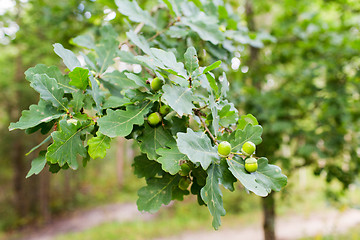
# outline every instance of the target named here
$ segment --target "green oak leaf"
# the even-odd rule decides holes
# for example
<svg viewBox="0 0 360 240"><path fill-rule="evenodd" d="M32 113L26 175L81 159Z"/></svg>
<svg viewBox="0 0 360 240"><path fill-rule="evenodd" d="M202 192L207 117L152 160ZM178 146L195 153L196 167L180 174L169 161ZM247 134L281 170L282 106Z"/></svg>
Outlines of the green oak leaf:
<svg viewBox="0 0 360 240"><path fill-rule="evenodd" d="M224 97L224 99L227 95L227 93L229 89L229 83L226 76L225 72L223 72L223 75L220 82L221 82L221 97Z"/></svg>
<svg viewBox="0 0 360 240"><path fill-rule="evenodd" d="M111 138L100 133L100 132L96 132L96 137L91 138L87 143L89 147L88 152L90 156L90 157L94 159L99 157L103 159L106 155L106 149L109 149L110 147Z"/></svg>
<svg viewBox="0 0 360 240"><path fill-rule="evenodd" d="M207 21L208 19L204 16L206 15L199 14L198 17L185 17L181 18L181 22L189 27L200 36L200 38L206 41L210 41L212 44L216 45L220 43L225 40L223 33L219 30L219 26L214 22L213 21L209 22Z"/></svg>
<svg viewBox="0 0 360 240"><path fill-rule="evenodd" d="M87 152L80 137L80 133L82 132L83 128L78 124L76 125L66 120L60 120L60 126L59 130L52 133L51 135L54 142L50 145L46 154L46 158L49 162L54 164L58 163L60 167L64 166L66 163L73 169L78 169L77 156L78 154L84 157L87 155Z"/></svg>
<svg viewBox="0 0 360 240"><path fill-rule="evenodd" d="M203 74L204 74L217 68L220 67L221 63L220 59L219 61L214 62L214 63L209 66L208 66L205 68L204 69L202 73Z"/></svg>
<svg viewBox="0 0 360 240"><path fill-rule="evenodd" d="M46 151L41 151L39 154L39 156L32 160L31 164L31 168L26 176L26 178L28 178L34 174L37 175L42 171L46 164L46 159L45 157Z"/></svg>
<svg viewBox="0 0 360 240"><path fill-rule="evenodd" d="M217 162L219 158L216 147L212 146L210 138L206 134L202 132L194 132L192 129L188 128L186 133L181 133L181 132L177 134L177 145L180 152L187 155L190 160L194 163L200 163L203 169L206 170L212 162Z"/></svg>
<svg viewBox="0 0 360 240"><path fill-rule="evenodd" d="M250 141L257 145L261 143L262 141L261 135L263 130L261 126L260 125L252 126L251 124L247 124L244 130L237 130L231 134L230 141L232 147L232 151L240 151L242 146L245 142Z"/></svg>
<svg viewBox="0 0 360 240"><path fill-rule="evenodd" d="M178 86L176 86L164 85L162 89L163 89L164 92L163 97L167 102L170 107L174 110L181 116L184 114L192 114L192 109L196 107L193 105L192 101L196 100L193 93L190 88L186 88Z"/></svg>
<svg viewBox="0 0 360 240"><path fill-rule="evenodd" d="M145 123L145 128L143 134L137 139L141 142L140 144L140 148L142 152L147 154L147 156L150 160L154 160L158 158L158 154L156 152L157 149L162 148L174 141L174 139L169 131L165 129L161 126L157 127L152 127L148 125L150 124Z"/></svg>
<svg viewBox="0 0 360 240"><path fill-rule="evenodd" d="M250 191L255 193L256 195L264 197L267 196L269 192L265 186L264 186L260 183L256 181L256 177L255 174L251 174L249 173L245 170L244 161L240 159L235 159L229 160L228 158L227 163L228 163L229 169L233 175L235 177L239 180L244 187Z"/></svg>
<svg viewBox="0 0 360 240"><path fill-rule="evenodd" d="M152 54L148 41L142 36L141 35L137 35L134 31L130 30L130 31L126 33L127 37L138 47L145 53L151 56Z"/></svg>
<svg viewBox="0 0 360 240"><path fill-rule="evenodd" d="M206 77L208 81L209 85L213 91L215 95L216 98L219 98L220 94L219 93L219 89L216 82L215 78L209 73L208 74L207 72Z"/></svg>
<svg viewBox="0 0 360 240"><path fill-rule="evenodd" d="M172 73L175 75L177 75L181 76L186 79L188 78L188 77L184 68L184 64L180 62L177 62L176 58L174 53L169 51L165 51L161 49L153 48L151 48L151 52L153 56L159 60L164 66L173 71ZM164 67L158 66L159 68L163 68Z"/></svg>
<svg viewBox="0 0 360 240"><path fill-rule="evenodd" d="M183 190L181 189L177 186L176 185L173 189L172 194L172 200L184 201L183 200L185 195L189 195L190 192L187 190Z"/></svg>
<svg viewBox="0 0 360 240"><path fill-rule="evenodd" d="M34 127L44 122L50 122L51 120L59 118L65 114L65 113L58 110L51 105L51 103L48 103L40 99L38 105L31 105L28 110L26 110L22 111L22 115L17 123L10 123L9 129L10 131L16 129L22 129L22 130Z"/></svg>
<svg viewBox="0 0 360 240"><path fill-rule="evenodd" d="M181 2L180 1L172 0L163 0L163 1L167 6L172 16L179 16L181 15L180 10L180 6L179 6Z"/></svg>
<svg viewBox="0 0 360 240"><path fill-rule="evenodd" d="M123 62L131 64L141 64L141 62L135 58L134 54L131 53L131 52L120 50L117 51L117 55L120 59L122 63Z"/></svg>
<svg viewBox="0 0 360 240"><path fill-rule="evenodd" d="M243 130L247 124L256 125L258 125L258 122L256 118L251 114L246 114L248 115L242 115L240 119L239 117L237 128L238 129L239 129Z"/></svg>
<svg viewBox="0 0 360 240"><path fill-rule="evenodd" d="M227 163L225 160L221 160L220 165L221 170L220 183L227 189L231 191L233 191L235 190L234 186L234 182L238 181L237 180L230 171Z"/></svg>
<svg viewBox="0 0 360 240"><path fill-rule="evenodd" d="M104 38L106 39L101 42L101 44L95 47L95 50L97 54L98 58L96 58L96 62L99 67L100 67L99 74L103 74L108 68L108 67L114 63L114 59L116 55L118 48L118 43L116 39L114 38Z"/></svg>
<svg viewBox="0 0 360 240"><path fill-rule="evenodd" d="M97 111L100 112L102 108L101 107L102 100L103 98L101 94L101 89L100 91L99 85L95 78L91 75L89 77L91 85L91 90L87 90L87 92L89 92L96 104Z"/></svg>
<svg viewBox="0 0 360 240"><path fill-rule="evenodd" d="M54 47L54 51L58 56L62 58L64 63L68 69L72 70L77 67L81 67L81 65L75 54L71 51L67 49L64 48L61 44L57 43L56 43L52 46Z"/></svg>
<svg viewBox="0 0 360 240"><path fill-rule="evenodd" d="M137 201L137 206L140 211L146 211L152 213L158 211L162 204L168 205L172 199L172 193L173 189L178 183L180 179L180 175L175 175L173 176L169 174L165 174L160 178L151 178L147 180L147 186L141 188L138 192L139 197Z"/></svg>
<svg viewBox="0 0 360 240"><path fill-rule="evenodd" d="M30 154L34 151L36 150L43 145L52 139L50 134L49 136L45 138L42 142L35 146L29 151L24 155L26 156Z"/></svg>
<svg viewBox="0 0 360 240"><path fill-rule="evenodd" d="M152 57L152 52L150 56L136 56L135 59L140 62L142 63L140 64L151 69L156 73L154 74L158 74L159 68L163 69L167 71L172 71L172 74L176 75L178 74L174 71L164 66L162 62L153 56Z"/></svg>
<svg viewBox="0 0 360 240"><path fill-rule="evenodd" d="M177 26L171 26L168 31L167 31L164 33L172 38L176 38L181 39L179 38L184 38L189 34L189 30L184 28L181 28Z"/></svg>
<svg viewBox="0 0 360 240"><path fill-rule="evenodd" d="M156 29L158 28L156 22L150 15L148 11L144 11L137 3L136 1L120 0L115 0L115 2L118 8L118 11L122 14L128 17L131 21L141 23L141 22L152 27Z"/></svg>
<svg viewBox="0 0 360 240"><path fill-rule="evenodd" d="M219 113L220 121L220 125L224 127L229 127L229 125L236 124L236 123L238 116L238 112L233 103L230 103L226 100L222 101L221 101L219 105L217 105L219 110L218 115Z"/></svg>
<svg viewBox="0 0 360 240"><path fill-rule="evenodd" d="M113 85L118 89L135 88L139 86L134 82L134 80L128 78L125 74L125 73L117 71L112 71L114 72L104 74L101 79ZM143 82L145 82L144 80Z"/></svg>
<svg viewBox="0 0 360 240"><path fill-rule="evenodd" d="M73 99L69 102L69 106L71 106L72 107L74 112L79 112L84 105L84 103L86 95L83 94L82 91L77 91L79 92L75 92L71 95L73 95Z"/></svg>
<svg viewBox="0 0 360 240"><path fill-rule="evenodd" d="M84 47L90 49L94 49L96 47L93 36L91 35L79 35L71 40L71 43L81 47Z"/></svg>
<svg viewBox="0 0 360 240"><path fill-rule="evenodd" d="M211 110L212 120L212 124L214 131L215 136L219 135L218 134L219 128L220 117L218 112L216 100L212 92L211 91L209 98L209 106Z"/></svg>
<svg viewBox="0 0 360 240"><path fill-rule="evenodd" d="M107 99L106 99L103 105L103 108L117 108L122 106L125 105L131 104L131 101L129 99L125 98L118 97L114 96L111 96Z"/></svg>
<svg viewBox="0 0 360 240"><path fill-rule="evenodd" d="M268 159L263 157L259 159L258 160L258 168L256 172L254 172L255 178L256 176L256 181L264 186L269 193L272 190L276 191L280 191L282 187L284 187L287 183L287 178L283 173L282 175L281 170L278 166L274 165L268 164Z"/></svg>
<svg viewBox="0 0 360 240"><path fill-rule="evenodd" d="M36 74L33 76L33 80L30 85L30 86L40 93L40 97L44 100L46 101L50 101L55 107L60 107L64 109L65 110L67 110L66 106L65 108L66 103L66 99L63 98L64 94L64 90L61 88L59 86L54 78L51 78L45 74Z"/></svg>
<svg viewBox="0 0 360 240"><path fill-rule="evenodd" d="M70 93L75 92L78 90L72 86L69 85L69 81L70 81L69 77L67 75L63 75L59 68L55 66L51 66L49 67L43 64L38 64L34 67L30 68L25 72L26 78L28 81L32 82L35 74L45 74L51 78L54 78L57 82L59 86L63 89L65 93Z"/></svg>
<svg viewBox="0 0 360 240"><path fill-rule="evenodd" d="M190 75L192 75L192 74L195 70L199 68L199 63L198 61L196 49L193 47L189 47L185 53L184 55L185 61L185 67Z"/></svg>
<svg viewBox="0 0 360 240"><path fill-rule="evenodd" d="M138 178L142 178L143 177L148 178L155 177L158 173L162 172L161 165L157 162L153 160L149 160L145 154L141 154L143 155L136 156L134 159L134 163L132 165L134 168L134 173Z"/></svg>
<svg viewBox="0 0 360 240"><path fill-rule="evenodd" d="M221 190L219 186L219 180L221 176L221 171L220 166L216 164L212 164L207 170L208 175L206 179L206 184L201 190L201 197L206 204L209 209L210 212L213 217L212 226L216 229L218 229L221 224L221 220L220 217L225 215L227 213L226 212L223 206L222 194Z"/></svg>
<svg viewBox="0 0 360 240"><path fill-rule="evenodd" d="M168 148L160 148L156 150L156 153L162 156L156 160L158 162L162 164L162 169L167 172L168 172L173 175L177 173L181 170L180 163L182 161L189 160L187 156L179 151L175 141L167 145Z"/></svg>
<svg viewBox="0 0 360 240"><path fill-rule="evenodd" d="M100 69L96 64L96 54L94 52L90 52L86 54L82 52L80 52L80 54L83 58L85 62L86 65L85 65L88 69L99 73Z"/></svg>
<svg viewBox="0 0 360 240"><path fill-rule="evenodd" d="M149 89L149 85L147 83L146 85L146 80L135 74L131 73L125 73L126 77L130 80L133 81L133 86L138 87L144 87L148 89Z"/></svg>
<svg viewBox="0 0 360 240"><path fill-rule="evenodd" d="M228 166L229 164L229 169L232 173L243 185L247 189L257 195L265 197L272 191L270 190L278 191L287 184L287 177L281 173L280 168L274 165L269 165L267 158L259 158L258 163L259 167L257 171L250 174L245 170L244 161L240 159L227 160Z"/></svg>
<svg viewBox="0 0 360 240"><path fill-rule="evenodd" d="M99 131L103 134L108 136L112 138L113 137L121 136L123 137L129 135L133 129L133 125L142 125L144 122L144 116L149 112L151 105L150 101L140 106L132 105L127 106L126 110L115 110L107 109L107 115L98 119Z"/></svg>
<svg viewBox="0 0 360 240"><path fill-rule="evenodd" d="M85 90L89 84L89 79L88 81L89 74L89 70L78 67L76 67L68 74L71 80L69 83L69 84L78 88L82 90Z"/></svg>

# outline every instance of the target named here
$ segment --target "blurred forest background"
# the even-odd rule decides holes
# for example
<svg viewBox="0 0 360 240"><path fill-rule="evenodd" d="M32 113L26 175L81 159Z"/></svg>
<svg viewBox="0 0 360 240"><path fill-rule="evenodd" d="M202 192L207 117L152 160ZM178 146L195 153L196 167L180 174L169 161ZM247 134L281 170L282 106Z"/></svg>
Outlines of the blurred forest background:
<svg viewBox="0 0 360 240"><path fill-rule="evenodd" d="M220 9L218 13L231 12L238 17L238 22L224 21L222 28L231 28L231 24L241 25L245 32L249 32L250 39L238 39L245 44L228 56L225 52L215 51L211 53L228 65L227 77L230 82L231 99L241 114L253 113L264 128L263 142L258 149L257 156L268 156L271 163L279 164L289 178L288 185L285 189L264 199L254 196L249 197L245 191L239 190L234 194L224 195L224 204L228 212L222 228L251 225L262 221L262 215L276 215L280 218L284 216L325 212L335 208L340 212L360 208L360 138L360 2L356 0L298 0L264 1L257 0L219 1L226 3L227 10ZM25 178L30 168L30 162L39 152L24 155L44 138L39 134L28 135L21 131L8 131L9 123L17 121L22 111L38 101L38 96L30 87L24 76L26 69L40 63L65 67L53 51L52 44L56 42L76 52L76 46L72 44L72 38L85 33L98 36L100 27L110 23L125 40L129 22L119 13L113 0L72 0L62 1L40 0L0 0L0 174L0 237L7 238L28 226L40 226L77 209L90 209L104 204L136 202L136 190L144 184L134 176L131 164L137 150L130 141L119 139L104 159L98 159L74 173L71 169L54 174L44 171L39 175ZM189 198L183 203L177 203L161 210L151 222L132 221L123 223L107 223L81 233L59 237L61 239L119 239L120 235L126 234L127 239L146 239L178 234L186 230L210 230L211 217L206 208L196 206L196 199ZM326 239L360 239L360 225L343 233L332 232ZM145 9L151 9L163 1L142 0L137 2ZM194 0L194 4L200 6L202 1ZM227 19L227 13L221 18Z"/></svg>

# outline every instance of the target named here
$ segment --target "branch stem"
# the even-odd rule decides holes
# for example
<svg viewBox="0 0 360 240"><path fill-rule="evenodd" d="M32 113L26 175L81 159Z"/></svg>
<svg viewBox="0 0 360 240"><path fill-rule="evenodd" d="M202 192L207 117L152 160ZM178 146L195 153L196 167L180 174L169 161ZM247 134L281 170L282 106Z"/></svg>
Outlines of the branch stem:
<svg viewBox="0 0 360 240"><path fill-rule="evenodd" d="M210 137L217 146L218 144L215 137L212 134L208 128L205 122L200 113L200 111L199 111L195 109L194 108L194 112L196 116L198 116L202 124L205 129L205 130L209 135Z"/></svg>
<svg viewBox="0 0 360 240"><path fill-rule="evenodd" d="M169 23L165 28L160 31L156 32L156 34L146 40L151 41L152 41L157 37L163 33L169 28L174 25L177 21L178 20L176 20L169 22Z"/></svg>

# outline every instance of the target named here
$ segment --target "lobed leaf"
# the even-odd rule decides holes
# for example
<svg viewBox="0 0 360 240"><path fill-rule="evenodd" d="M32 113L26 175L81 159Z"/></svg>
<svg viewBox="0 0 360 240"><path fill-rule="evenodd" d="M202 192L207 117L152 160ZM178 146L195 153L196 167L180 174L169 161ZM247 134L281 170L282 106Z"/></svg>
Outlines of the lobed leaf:
<svg viewBox="0 0 360 240"><path fill-rule="evenodd" d="M185 67L190 75L192 75L192 74L195 70L199 68L199 65L196 50L194 47L189 47L185 53L184 55L185 61Z"/></svg>
<svg viewBox="0 0 360 240"><path fill-rule="evenodd" d="M162 127L163 126L156 127L152 127L148 125L150 124L145 123L145 128L143 134L137 139L141 142L140 144L140 148L142 152L147 154L147 156L150 160L154 160L158 158L158 154L157 154L156 150L160 148L164 148L167 144L171 144L171 142L174 142L174 139L170 132Z"/></svg>
<svg viewBox="0 0 360 240"><path fill-rule="evenodd" d="M241 118L239 118L237 126L237 129L239 129L243 130L247 124L256 125L258 125L258 122L256 118L251 114L246 114L248 115L242 115Z"/></svg>
<svg viewBox="0 0 360 240"><path fill-rule="evenodd" d="M78 88L82 90L85 90L89 84L89 70L78 67L75 67L69 74L69 76L71 80L69 83L69 84Z"/></svg>
<svg viewBox="0 0 360 240"><path fill-rule="evenodd" d="M162 169L167 172L168 172L173 175L177 173L181 170L180 163L182 161L188 160L188 157L184 154L180 152L177 146L175 141L165 145L169 148L160 148L156 150L156 154L162 155L156 161L162 164Z"/></svg>
<svg viewBox="0 0 360 240"><path fill-rule="evenodd" d="M209 167L211 163L217 162L219 158L216 147L212 146L210 138L204 133L200 132L194 132L192 129L188 128L186 133L181 133L181 132L177 134L177 145L180 152L188 156L189 159L194 163L200 163L203 169L205 170Z"/></svg>
<svg viewBox="0 0 360 240"><path fill-rule="evenodd" d="M80 133L81 133L83 129L80 124L74 124L65 120L59 121L60 129L56 131L51 134L54 142L50 145L46 154L46 158L50 163L55 164L57 163L61 167L67 164L73 169L77 169L78 167L77 159L77 155L80 155L84 157L87 155L87 152L80 137Z"/></svg>
<svg viewBox="0 0 360 240"><path fill-rule="evenodd" d="M158 211L161 205L165 205L169 204L172 199L172 193L173 189L178 183L181 177L178 175L173 176L169 174L165 174L160 178L151 178L147 180L147 186L143 187L144 188L139 189L138 194L139 197L137 201L137 206L140 211L146 211L152 213Z"/></svg>
<svg viewBox="0 0 360 240"><path fill-rule="evenodd" d="M239 129L232 133L230 138L231 140L230 141L232 148L233 151L241 151L242 146L245 142L250 141L257 145L261 143L262 141L261 135L263 130L261 126L259 125L253 126L249 124L245 127L244 131Z"/></svg>
<svg viewBox="0 0 360 240"><path fill-rule="evenodd" d="M243 160L235 159L229 160L228 158L227 162L229 167L229 169L233 175L235 177L239 180L244 187L250 191L255 193L256 195L264 197L267 196L270 191L264 186L260 183L256 181L256 176L253 172L252 174L248 173L245 169L244 162Z"/></svg>
<svg viewBox="0 0 360 240"><path fill-rule="evenodd" d="M51 66L49 67L43 64L38 64L34 67L30 68L25 72L26 78L28 81L32 82L34 78L34 75L39 74L45 74L49 77L55 79L60 87L64 90L65 93L70 93L75 92L78 90L72 86L69 85L69 81L70 81L69 77L67 75L63 75L59 68L55 66Z"/></svg>
<svg viewBox="0 0 360 240"><path fill-rule="evenodd" d="M163 88L164 93L162 97L167 101L170 107L174 110L181 116L184 114L190 114L192 113L192 109L196 107L191 102L196 100L196 98L193 94L191 90L191 88L188 88L177 86L164 85Z"/></svg>
<svg viewBox="0 0 360 240"><path fill-rule="evenodd" d="M134 174L139 178L146 177L144 178L149 178L154 177L161 172L162 172L161 165L157 162L153 160L149 160L145 154L141 154L143 155L136 156L134 159L134 163L132 165L134 168Z"/></svg>
<svg viewBox="0 0 360 240"><path fill-rule="evenodd" d="M223 206L223 203L221 190L219 186L219 180L222 174L221 175L221 170L219 165L215 164L211 164L207 171L206 185L201 189L201 197L206 204L209 209L210 212L213 217L212 226L217 230L221 224L221 220L220 217L225 215L227 213L226 212Z"/></svg>
<svg viewBox="0 0 360 240"><path fill-rule="evenodd" d="M258 169L255 173L256 179L256 181L264 186L267 190L269 192L272 190L276 191L280 191L282 187L286 186L287 182L287 178L283 173L282 175L280 167L274 165L268 164L268 159L263 157L259 159L258 160Z"/></svg>
<svg viewBox="0 0 360 240"><path fill-rule="evenodd" d="M107 109L107 115L99 119L97 122L99 126L99 131L103 134L109 137L126 136L130 134L133 128L133 125L142 125L144 122L144 115L146 115L150 109L151 105L151 101L149 101L142 106L130 105L127 106L126 111L122 110L115 110Z"/></svg>
<svg viewBox="0 0 360 240"><path fill-rule="evenodd" d="M88 152L91 158L95 159L96 158L101 158L103 159L106 155L106 149L109 149L110 147L111 138L102 134L99 132L97 132L97 136L90 139L87 143L89 147Z"/></svg>
<svg viewBox="0 0 360 240"><path fill-rule="evenodd" d="M219 61L214 62L214 63L209 66L208 66L203 70L202 74L204 74L217 68L220 67L221 63L220 59Z"/></svg>
<svg viewBox="0 0 360 240"><path fill-rule="evenodd" d="M156 23L154 19L150 16L149 12L142 9L140 7L135 0L134 1L120 0L115 0L115 2L118 7L119 12L126 16L128 16L131 21L140 23L142 22L156 29L158 28Z"/></svg>
<svg viewBox="0 0 360 240"><path fill-rule="evenodd" d="M26 176L26 178L28 178L33 175L37 175L42 171L46 164L46 159L45 157L46 151L41 151L39 154L39 156L32 160L31 164L31 168Z"/></svg>
<svg viewBox="0 0 360 240"><path fill-rule="evenodd" d="M81 67L81 65L75 54L71 51L67 49L64 48L61 44L57 43L55 43L54 45L53 43L54 51L58 56L62 58L65 65L70 71L77 67Z"/></svg>
<svg viewBox="0 0 360 240"><path fill-rule="evenodd" d="M22 130L34 127L44 122L50 122L51 120L59 118L65 114L65 113L60 111L52 106L51 103L48 103L41 99L40 100L38 104L39 105L31 105L29 109L30 110L26 110L22 111L22 115L17 123L10 123L9 130L11 131L15 129L22 129Z"/></svg>
<svg viewBox="0 0 360 240"><path fill-rule="evenodd" d="M53 106L61 108L67 111L66 104L66 100L67 99L63 98L64 94L64 90L61 88L59 86L54 78L51 78L45 74L35 74L31 83L30 86L40 93L40 96L43 100L51 102Z"/></svg>

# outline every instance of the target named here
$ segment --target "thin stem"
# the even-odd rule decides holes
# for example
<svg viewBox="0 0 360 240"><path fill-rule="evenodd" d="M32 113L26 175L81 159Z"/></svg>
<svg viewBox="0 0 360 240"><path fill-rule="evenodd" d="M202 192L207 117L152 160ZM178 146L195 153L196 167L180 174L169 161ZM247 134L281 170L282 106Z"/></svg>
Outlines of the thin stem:
<svg viewBox="0 0 360 240"><path fill-rule="evenodd" d="M208 107L208 105L204 105L203 107L196 108L196 110L200 110L204 109Z"/></svg>
<svg viewBox="0 0 360 240"><path fill-rule="evenodd" d="M231 152L231 154L239 155L244 156L246 156L244 154L240 153Z"/></svg>
<svg viewBox="0 0 360 240"><path fill-rule="evenodd" d="M146 40L150 41L154 40L154 39L163 33L169 28L175 24L178 20L173 20L175 21L169 22L169 23L165 28L160 31L156 32L156 34Z"/></svg>
<svg viewBox="0 0 360 240"><path fill-rule="evenodd" d="M202 124L205 129L205 130L209 135L210 137L217 146L218 144L215 137L212 134L208 128L205 122L200 113L200 111L199 111L195 109L194 108L194 112L196 116L198 116Z"/></svg>

